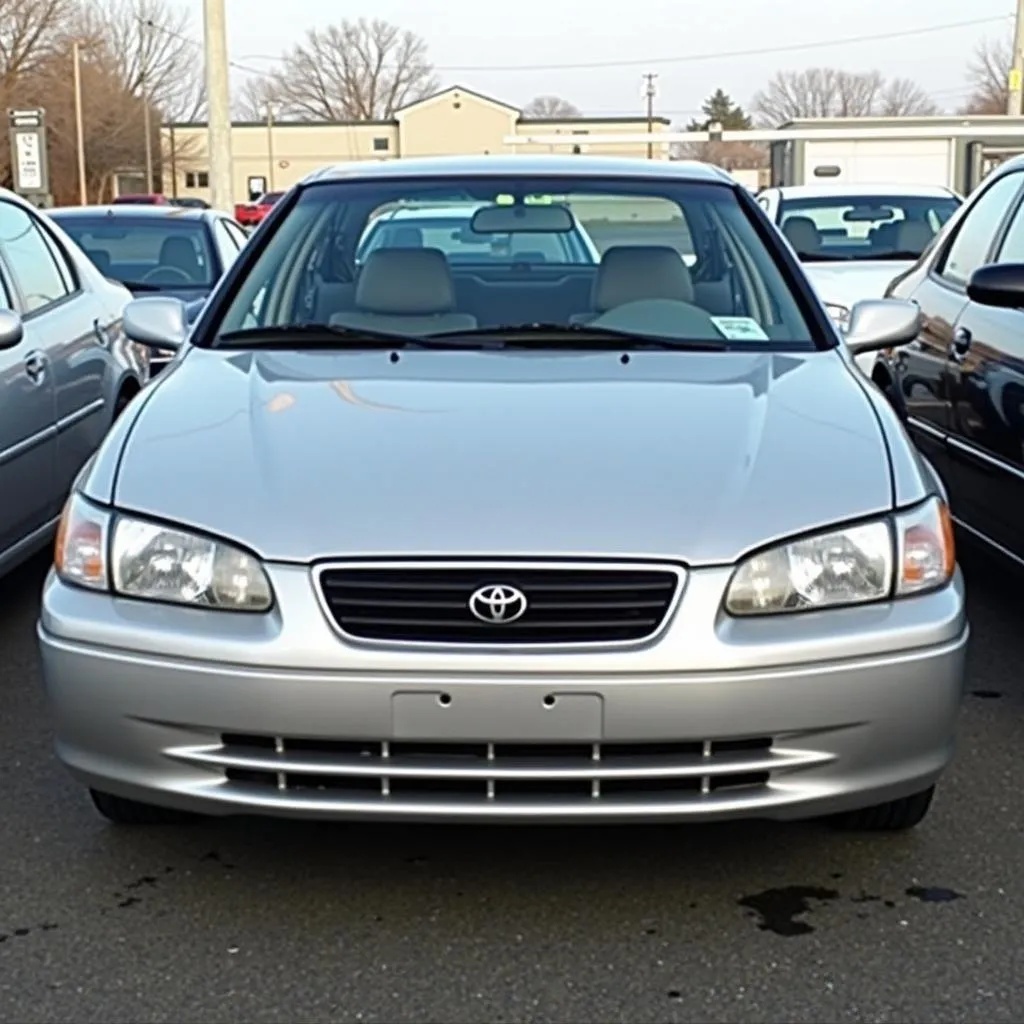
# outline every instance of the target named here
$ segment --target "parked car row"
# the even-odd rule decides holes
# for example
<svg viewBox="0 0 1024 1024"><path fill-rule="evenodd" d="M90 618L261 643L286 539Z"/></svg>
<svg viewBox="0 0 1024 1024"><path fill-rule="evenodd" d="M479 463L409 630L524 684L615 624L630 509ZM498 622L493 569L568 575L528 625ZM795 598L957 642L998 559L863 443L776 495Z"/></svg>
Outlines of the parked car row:
<svg viewBox="0 0 1024 1024"><path fill-rule="evenodd" d="M150 824L204 814L511 821L823 817L850 828L901 830L922 821L953 751L969 630L952 524L1024 564L1015 498L1024 470L1024 159L1005 164L966 202L942 189L817 187L750 194L721 171L684 164L653 168L627 160L492 157L403 161L314 174L294 189L251 246L239 222L215 213L154 206L56 211L52 223L11 200L73 279L112 297L121 350L173 354L173 363L88 456L146 374L118 376L95 406L111 412L76 448L62 437L87 417L56 379L52 419L37 431L0 454L0 473L31 451L59 468L19 551L51 532L67 491L38 631L62 758L110 821ZM0 330L16 353L34 322L33 284L13 284ZM0 226L0 266L17 265L22 235ZM19 395L32 395L40 365L23 349ZM20 462L19 494L43 463Z"/></svg>

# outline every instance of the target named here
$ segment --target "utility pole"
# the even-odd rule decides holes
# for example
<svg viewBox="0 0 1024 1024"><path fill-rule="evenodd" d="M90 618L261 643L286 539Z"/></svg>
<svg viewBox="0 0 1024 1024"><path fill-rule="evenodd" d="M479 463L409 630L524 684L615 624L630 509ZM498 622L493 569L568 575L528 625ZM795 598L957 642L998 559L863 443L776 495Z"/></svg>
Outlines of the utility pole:
<svg viewBox="0 0 1024 1024"><path fill-rule="evenodd" d="M204 0L205 77L208 109L208 148L211 207L229 213L233 208L233 181L232 138L225 0Z"/></svg>
<svg viewBox="0 0 1024 1024"><path fill-rule="evenodd" d="M86 172L82 99L80 54L80 42L76 39L72 45L75 117L76 131L77 165L79 184L80 205L88 205L88 194Z"/></svg>
<svg viewBox="0 0 1024 1024"><path fill-rule="evenodd" d="M268 158L268 191L274 191L275 187L274 176L274 156L273 137L274 117L272 101L268 99L266 109L267 142Z"/></svg>
<svg viewBox="0 0 1024 1024"><path fill-rule="evenodd" d="M152 24L149 20L142 22L142 30L143 34L141 52L140 88L143 106L143 119L145 138L146 194L153 192L154 174L151 129L151 120L150 101L148 87L148 62L151 52L149 37Z"/></svg>
<svg viewBox="0 0 1024 1024"><path fill-rule="evenodd" d="M656 80L659 76L655 73L646 73L644 77L646 84L644 93L646 98L647 122L647 130L649 135L653 134L654 114L654 101L656 94ZM648 139L647 146L647 160L653 159L653 139ZM1024 0L1019 1L1024 5Z"/></svg>
<svg viewBox="0 0 1024 1024"><path fill-rule="evenodd" d="M1020 116L1024 111L1024 58L1024 0L1017 0L1016 9L1016 17L1011 67L1008 84L1008 94L1007 115L1012 116Z"/></svg>

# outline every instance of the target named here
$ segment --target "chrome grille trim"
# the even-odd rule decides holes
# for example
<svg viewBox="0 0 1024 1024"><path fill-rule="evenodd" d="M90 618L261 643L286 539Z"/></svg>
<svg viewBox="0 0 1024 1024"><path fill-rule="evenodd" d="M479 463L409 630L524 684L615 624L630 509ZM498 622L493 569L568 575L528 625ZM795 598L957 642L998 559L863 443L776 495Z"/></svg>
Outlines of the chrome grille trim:
<svg viewBox="0 0 1024 1024"><path fill-rule="evenodd" d="M770 738L675 743L521 744L487 743L410 743L390 741L314 741L226 734L220 744L167 750L177 760L223 772L226 785L252 793L277 790L281 797L329 804L341 800L371 809L396 801L410 805L455 801L463 805L542 807L554 800L570 807L665 800L689 805L727 797L752 797L765 792L772 775L822 765L833 759L831 754L775 746Z"/></svg>
<svg viewBox="0 0 1024 1024"><path fill-rule="evenodd" d="M397 559L380 558L323 562L312 568L313 586L317 601L331 629L347 643L357 646L384 648L471 650L475 652L548 651L626 649L647 645L660 638L674 618L685 589L687 573L683 566L669 562L614 560L536 560L511 558ZM675 581L673 592L658 613L656 622L646 633L625 639L524 642L496 639L470 640L443 640L379 638L360 635L344 628L335 613L326 592L325 574L346 571L410 572L477 571L487 583L501 583L503 573L527 572L628 573L671 574Z"/></svg>

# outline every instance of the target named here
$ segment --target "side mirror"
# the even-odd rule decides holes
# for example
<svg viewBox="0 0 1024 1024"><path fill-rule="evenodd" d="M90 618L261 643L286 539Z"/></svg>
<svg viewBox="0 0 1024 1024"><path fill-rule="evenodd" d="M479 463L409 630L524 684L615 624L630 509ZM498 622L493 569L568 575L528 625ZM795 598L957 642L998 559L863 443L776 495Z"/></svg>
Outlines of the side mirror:
<svg viewBox="0 0 1024 1024"><path fill-rule="evenodd" d="M126 305L123 316L124 331L129 340L137 344L160 350L178 350L184 342L187 335L187 317L185 304L180 299L164 296L148 296L131 301Z"/></svg>
<svg viewBox="0 0 1024 1024"><path fill-rule="evenodd" d="M854 356L907 344L917 338L921 325L921 315L919 307L913 302L896 299L870 299L857 302L851 308L844 339L848 348Z"/></svg>
<svg viewBox="0 0 1024 1024"><path fill-rule="evenodd" d="M7 350L15 347L22 341L24 334L24 329L22 321L19 315L13 311L0 309L0 350Z"/></svg>
<svg viewBox="0 0 1024 1024"><path fill-rule="evenodd" d="M991 264L980 267L971 275L967 287L968 298L981 305L1005 308L1017 308L1024 307L1024 264L1014 263Z"/></svg>

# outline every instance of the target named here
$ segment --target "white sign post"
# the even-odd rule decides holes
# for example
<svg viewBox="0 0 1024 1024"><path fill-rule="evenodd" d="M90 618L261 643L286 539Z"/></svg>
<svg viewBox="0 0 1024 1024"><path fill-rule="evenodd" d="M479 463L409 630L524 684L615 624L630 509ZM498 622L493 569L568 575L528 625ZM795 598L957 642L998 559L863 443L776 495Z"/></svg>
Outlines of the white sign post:
<svg viewBox="0 0 1024 1024"><path fill-rule="evenodd" d="M14 182L14 191L41 208L53 205L49 191L49 182L46 137L45 111L41 109L27 110L8 110L8 117L12 151L12 166Z"/></svg>

